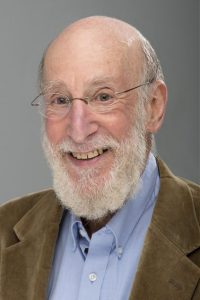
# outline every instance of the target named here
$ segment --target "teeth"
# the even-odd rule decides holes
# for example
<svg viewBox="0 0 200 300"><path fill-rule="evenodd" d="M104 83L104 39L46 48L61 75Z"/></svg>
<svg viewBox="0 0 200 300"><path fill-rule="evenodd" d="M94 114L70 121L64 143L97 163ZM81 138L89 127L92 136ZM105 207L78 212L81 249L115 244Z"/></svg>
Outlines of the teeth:
<svg viewBox="0 0 200 300"><path fill-rule="evenodd" d="M103 149L99 149L85 153L72 152L73 157L74 157L81 160L90 159L98 156L99 155L103 154L104 150L103 152Z"/></svg>
<svg viewBox="0 0 200 300"><path fill-rule="evenodd" d="M85 153L81 153L83 154L78 154L80 155L80 159L87 159L87 154Z"/></svg>
<svg viewBox="0 0 200 300"><path fill-rule="evenodd" d="M92 152L90 152L87 154L87 158L93 158L99 155L98 151L96 150Z"/></svg>

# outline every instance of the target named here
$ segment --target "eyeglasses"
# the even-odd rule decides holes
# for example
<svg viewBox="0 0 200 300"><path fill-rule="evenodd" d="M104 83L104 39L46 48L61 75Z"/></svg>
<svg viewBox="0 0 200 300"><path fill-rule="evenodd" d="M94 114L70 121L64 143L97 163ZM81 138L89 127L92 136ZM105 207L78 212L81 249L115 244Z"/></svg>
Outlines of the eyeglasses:
<svg viewBox="0 0 200 300"><path fill-rule="evenodd" d="M64 93L60 92L49 91L41 92L31 103L32 106L37 106L39 109L39 111L45 118L58 120L66 116L69 112L72 106L73 100L78 100L82 101L89 106L92 111L98 113L108 113L113 110L120 101L124 98L125 94L138 88L147 85L151 84L154 80L154 79L151 80L124 91L118 92L113 91L111 88L103 88L99 89L94 93L90 96L82 98L73 98L69 96Z"/></svg>

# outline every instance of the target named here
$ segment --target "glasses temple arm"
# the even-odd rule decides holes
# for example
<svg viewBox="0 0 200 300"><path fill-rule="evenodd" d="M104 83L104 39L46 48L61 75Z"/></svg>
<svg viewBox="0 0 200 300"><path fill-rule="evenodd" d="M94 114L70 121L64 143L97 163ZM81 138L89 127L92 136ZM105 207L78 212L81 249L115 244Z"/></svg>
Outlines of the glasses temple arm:
<svg viewBox="0 0 200 300"><path fill-rule="evenodd" d="M38 95L32 100L31 105L32 106L39 106L40 104L35 101L39 100L37 99L43 94L41 93Z"/></svg>

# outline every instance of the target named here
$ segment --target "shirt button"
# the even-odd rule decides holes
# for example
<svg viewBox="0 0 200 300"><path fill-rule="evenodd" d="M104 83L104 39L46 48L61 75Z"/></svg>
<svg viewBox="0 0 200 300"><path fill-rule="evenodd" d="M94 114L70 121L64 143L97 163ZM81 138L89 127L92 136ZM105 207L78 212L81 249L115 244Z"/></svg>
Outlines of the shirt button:
<svg viewBox="0 0 200 300"><path fill-rule="evenodd" d="M98 276L94 273L90 273L89 276L89 280L92 282L96 281L97 277Z"/></svg>
<svg viewBox="0 0 200 300"><path fill-rule="evenodd" d="M119 246L117 250L118 259L119 257L120 259L123 253L123 247Z"/></svg>

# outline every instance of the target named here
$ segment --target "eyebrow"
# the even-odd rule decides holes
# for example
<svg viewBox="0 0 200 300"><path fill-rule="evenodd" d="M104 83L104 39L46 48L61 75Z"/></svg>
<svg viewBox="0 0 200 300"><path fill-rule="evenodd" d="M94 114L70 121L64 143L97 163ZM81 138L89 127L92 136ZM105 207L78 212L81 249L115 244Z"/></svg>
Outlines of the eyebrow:
<svg viewBox="0 0 200 300"><path fill-rule="evenodd" d="M94 87L108 87L113 86L114 82L114 79L109 76L105 77L101 77L96 77L91 80L86 81L85 87L86 85L86 90L87 90ZM68 90L68 88L64 81L60 80L55 80L53 81L48 81L44 82L42 86L42 90L47 90L59 88L64 88L62 89Z"/></svg>
<svg viewBox="0 0 200 300"><path fill-rule="evenodd" d="M66 86L64 82L62 81L56 80L54 81L47 81L42 84L42 90L44 91L54 89L62 87L60 88L66 88Z"/></svg>
<svg viewBox="0 0 200 300"><path fill-rule="evenodd" d="M87 85L100 86L98 85L110 84L114 82L114 78L113 78L109 76L105 77L96 77L89 81L88 79Z"/></svg>

